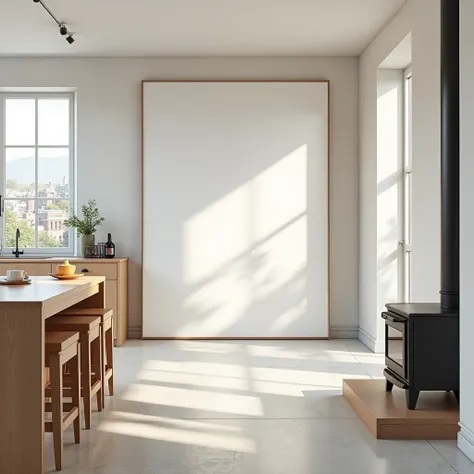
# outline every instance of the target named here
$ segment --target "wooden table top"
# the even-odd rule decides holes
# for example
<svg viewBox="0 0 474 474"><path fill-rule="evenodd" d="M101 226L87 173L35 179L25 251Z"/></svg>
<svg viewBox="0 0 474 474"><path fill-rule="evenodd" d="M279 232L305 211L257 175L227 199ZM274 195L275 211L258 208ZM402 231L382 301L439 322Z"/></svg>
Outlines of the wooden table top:
<svg viewBox="0 0 474 474"><path fill-rule="evenodd" d="M101 276L86 276L73 280L55 280L50 277L38 276L40 277L31 276L32 283L28 285L0 285L0 305L4 304L21 303L37 303L41 304L56 298L61 297L70 292L82 291L92 287L97 284L105 281L105 277Z"/></svg>

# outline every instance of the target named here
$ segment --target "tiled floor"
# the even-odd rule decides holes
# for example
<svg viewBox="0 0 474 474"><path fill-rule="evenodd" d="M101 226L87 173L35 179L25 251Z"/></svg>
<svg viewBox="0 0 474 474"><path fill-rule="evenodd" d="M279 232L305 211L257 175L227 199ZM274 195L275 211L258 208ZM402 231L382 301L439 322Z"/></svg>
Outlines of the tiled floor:
<svg viewBox="0 0 474 474"><path fill-rule="evenodd" d="M371 353L356 340L297 342L183 342L130 341L123 347L116 350L116 397L107 399L106 412L94 414L94 428L89 432L83 431L82 445L73 445L71 433L67 433L63 473L68 474L371 474L474 474L474 465L457 450L455 442L399 441L376 441L341 396L341 380L350 377L382 376L383 357ZM51 437L47 435L46 458L48 472L53 472Z"/></svg>

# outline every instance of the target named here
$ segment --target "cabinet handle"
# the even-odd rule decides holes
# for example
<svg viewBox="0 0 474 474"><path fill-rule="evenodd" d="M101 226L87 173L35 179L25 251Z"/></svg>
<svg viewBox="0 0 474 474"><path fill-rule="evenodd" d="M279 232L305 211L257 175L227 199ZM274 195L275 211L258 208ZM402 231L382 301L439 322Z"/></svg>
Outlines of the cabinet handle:
<svg viewBox="0 0 474 474"><path fill-rule="evenodd" d="M386 320L397 323L406 323L407 320L403 318L398 317L390 314L387 312L383 312L381 317Z"/></svg>
<svg viewBox="0 0 474 474"><path fill-rule="evenodd" d="M87 273L90 271L86 268L84 268L80 271L83 273Z"/></svg>

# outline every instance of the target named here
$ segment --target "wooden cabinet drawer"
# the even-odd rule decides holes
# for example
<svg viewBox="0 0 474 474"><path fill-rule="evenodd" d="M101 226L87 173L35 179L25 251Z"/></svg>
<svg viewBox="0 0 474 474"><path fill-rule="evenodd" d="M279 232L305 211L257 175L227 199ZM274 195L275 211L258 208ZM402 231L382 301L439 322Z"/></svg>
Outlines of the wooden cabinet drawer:
<svg viewBox="0 0 474 474"><path fill-rule="evenodd" d="M7 270L12 269L19 269L24 270L31 276L47 276L52 270L52 265L49 263L23 263L20 261L13 263L6 263L0 264L0 275L5 276Z"/></svg>
<svg viewBox="0 0 474 474"><path fill-rule="evenodd" d="M84 273L90 276L105 276L107 280L117 280L117 264L110 264L92 263L85 262L81 263L77 263L76 272L80 273Z"/></svg>
<svg viewBox="0 0 474 474"><path fill-rule="evenodd" d="M113 326L114 339L117 339L118 329L119 328L118 323L118 316L117 293L117 281L106 281L106 307L113 309L113 316L114 328Z"/></svg>

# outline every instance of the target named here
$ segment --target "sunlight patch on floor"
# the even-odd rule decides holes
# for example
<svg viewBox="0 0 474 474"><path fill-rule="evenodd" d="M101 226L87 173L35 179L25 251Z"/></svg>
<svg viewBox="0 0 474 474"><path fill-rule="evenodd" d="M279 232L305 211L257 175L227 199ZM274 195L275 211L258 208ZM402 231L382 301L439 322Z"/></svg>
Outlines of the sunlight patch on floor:
<svg viewBox="0 0 474 474"><path fill-rule="evenodd" d="M221 393L193 389L189 389L134 383L127 390L121 398L125 400L156 405L168 406L185 408L195 410L202 410L237 415L259 417L264 415L263 405L259 397L247 395L241 395Z"/></svg>
<svg viewBox="0 0 474 474"><path fill-rule="evenodd" d="M205 447L245 453L256 453L255 441L246 437L237 427L207 423L202 423L197 421L181 420L122 412L112 412L111 418L101 423L98 431L145 439Z"/></svg>
<svg viewBox="0 0 474 474"><path fill-rule="evenodd" d="M295 360L312 360L310 361L320 360L326 362L341 362L358 363L348 351L342 351L326 350L315 353L309 350L305 351L290 350L286 348L278 346L273 346L253 344L246 344L245 347L250 355L257 357L284 359Z"/></svg>
<svg viewBox="0 0 474 474"><path fill-rule="evenodd" d="M144 361L143 368L138 372L137 382L125 395L126 399L164 405L169 403L173 406L178 406L195 408L256 416L260 416L261 404L258 394L268 394L301 397L308 391L340 390L343 378L352 378L367 377L367 374L361 375L336 371L283 369L270 367L246 366L200 362ZM217 391L242 391L248 394L230 394ZM188 387L171 387L163 385L179 385ZM216 390L212 391L203 391L202 387ZM254 346L259 350L265 346Z"/></svg>
<svg viewBox="0 0 474 474"><path fill-rule="evenodd" d="M233 390L250 390L249 384L247 380L243 378L234 378L219 376L204 375L187 373L171 372L155 370L148 370L144 369L139 372L138 379L143 381L189 385L190 386L197 386Z"/></svg>
<svg viewBox="0 0 474 474"><path fill-rule="evenodd" d="M180 373L195 374L215 376L220 376L228 378L242 378L247 376L246 368L240 365L203 362L183 361L170 361L148 360L143 363L142 368L146 370L152 370L176 372Z"/></svg>
<svg viewBox="0 0 474 474"><path fill-rule="evenodd" d="M239 434L244 433L243 429L237 425L229 425L222 423L216 423L209 421L204 421L192 419L188 419L172 418L138 413L121 411L112 411L109 418L125 421L134 421L146 423L152 423L171 426L176 428L219 433L222 432Z"/></svg>
<svg viewBox="0 0 474 474"><path fill-rule="evenodd" d="M341 389L343 378L367 378L367 374L362 375L334 372L299 370L280 369L274 368L253 367L249 369L252 382L259 381L278 382L288 384L293 384L301 386L318 387L323 387L335 389Z"/></svg>

